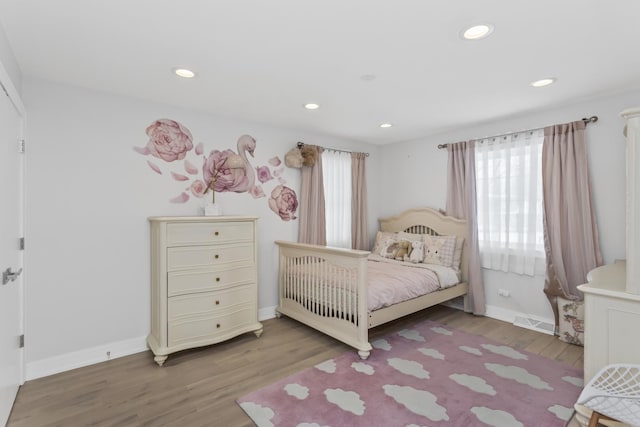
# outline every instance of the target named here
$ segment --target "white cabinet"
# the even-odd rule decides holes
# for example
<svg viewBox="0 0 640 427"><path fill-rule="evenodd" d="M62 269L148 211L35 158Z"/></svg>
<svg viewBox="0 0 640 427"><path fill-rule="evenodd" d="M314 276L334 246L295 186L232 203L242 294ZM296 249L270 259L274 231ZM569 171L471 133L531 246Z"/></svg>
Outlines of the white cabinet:
<svg viewBox="0 0 640 427"><path fill-rule="evenodd" d="M212 344L252 331L259 337L262 332L262 326L257 319L257 268L256 217L223 216L209 217L149 217L151 229L151 332L146 341L155 356L154 360L161 366L170 353L190 348Z"/></svg>
<svg viewBox="0 0 640 427"><path fill-rule="evenodd" d="M624 110L621 114L627 121L625 132L627 143L627 199L626 214L627 236L626 247L627 257L626 262L622 261L596 268L587 275L588 283L577 288L584 293L585 309L584 377L586 383L604 366L614 363L640 363L640 344L637 328L640 322L640 108Z"/></svg>

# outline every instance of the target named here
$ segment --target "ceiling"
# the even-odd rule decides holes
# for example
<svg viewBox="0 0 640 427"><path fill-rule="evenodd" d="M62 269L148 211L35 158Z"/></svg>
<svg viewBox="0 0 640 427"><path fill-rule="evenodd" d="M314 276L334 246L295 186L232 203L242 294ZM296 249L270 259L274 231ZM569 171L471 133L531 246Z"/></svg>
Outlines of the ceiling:
<svg viewBox="0 0 640 427"><path fill-rule="evenodd" d="M640 1L636 0L394 0L92 0L0 0L0 19L23 75L209 112L213 114L377 144L409 140L453 129L602 96L640 88ZM460 36L462 29L480 23L490 23L496 28L487 39L466 42ZM171 73L176 66L195 70L197 77L186 81ZM528 83L550 75L558 79L554 85L536 89ZM301 106L309 102L319 103L320 109L310 112ZM382 122L391 122L394 127L381 129Z"/></svg>

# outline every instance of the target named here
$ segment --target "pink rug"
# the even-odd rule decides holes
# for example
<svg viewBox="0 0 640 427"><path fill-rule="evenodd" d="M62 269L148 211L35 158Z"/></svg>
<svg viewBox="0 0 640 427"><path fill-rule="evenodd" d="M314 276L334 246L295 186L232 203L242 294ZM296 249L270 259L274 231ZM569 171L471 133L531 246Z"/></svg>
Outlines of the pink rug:
<svg viewBox="0 0 640 427"><path fill-rule="evenodd" d="M372 343L374 349L367 361L360 360L355 351L327 361L238 399L238 403L259 427L272 426L284 427L403 426L495 426L499 427L524 426L546 427L561 426L572 416L573 406L582 388L583 371L552 360L503 345L479 336L469 334L428 320Z"/></svg>

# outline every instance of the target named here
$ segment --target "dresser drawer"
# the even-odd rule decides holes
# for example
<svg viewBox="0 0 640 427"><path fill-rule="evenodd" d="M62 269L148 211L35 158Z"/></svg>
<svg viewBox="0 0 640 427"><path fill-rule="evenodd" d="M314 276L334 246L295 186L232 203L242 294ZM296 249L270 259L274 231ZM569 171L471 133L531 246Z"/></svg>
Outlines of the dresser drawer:
<svg viewBox="0 0 640 427"><path fill-rule="evenodd" d="M194 245L224 243L229 243L243 241L253 241L254 237L254 228L253 223L247 222L221 222L219 223L175 223L167 224L167 241L169 246L178 245Z"/></svg>
<svg viewBox="0 0 640 427"><path fill-rule="evenodd" d="M201 246L171 247L167 249L167 267L168 271L208 267L214 266L225 267L245 265L252 265L255 261L254 256L255 256L253 244L231 244L223 246Z"/></svg>
<svg viewBox="0 0 640 427"><path fill-rule="evenodd" d="M216 342L218 338L223 339L237 330L257 323L256 314L256 309L254 303L246 303L235 307L231 310L201 314L189 316L184 316L176 320L169 319L168 326L168 346L176 346L184 343L207 342Z"/></svg>
<svg viewBox="0 0 640 427"><path fill-rule="evenodd" d="M196 271L190 270L169 272L167 278L167 294L169 297L184 294L204 292L246 284L254 283L256 279L256 266L243 267L217 270L214 271L210 270L206 271L202 270Z"/></svg>
<svg viewBox="0 0 640 427"><path fill-rule="evenodd" d="M211 292L182 295L168 298L168 319L170 323L185 318L196 316L206 316L213 315L222 311L229 310L255 300L256 290L255 286L251 285L245 285L227 289Z"/></svg>

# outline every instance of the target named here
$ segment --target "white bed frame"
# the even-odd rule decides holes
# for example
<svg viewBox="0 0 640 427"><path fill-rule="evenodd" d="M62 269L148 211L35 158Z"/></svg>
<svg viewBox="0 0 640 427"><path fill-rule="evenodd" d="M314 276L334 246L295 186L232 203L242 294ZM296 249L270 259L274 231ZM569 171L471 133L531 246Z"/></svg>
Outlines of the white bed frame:
<svg viewBox="0 0 640 427"><path fill-rule="evenodd" d="M467 277L468 241L466 221L443 215L428 207L408 210L396 216L380 219L380 230L395 232L405 231L410 233L440 235L454 235L464 237L461 261L462 280L457 285L400 303L370 312L367 306L367 258L370 252L279 241L274 242L279 246L279 304L276 310L276 316L286 315L347 344L357 349L361 358L366 359L373 348L368 340L368 329L463 295L465 306L467 310ZM321 277L333 277L331 286Z"/></svg>

